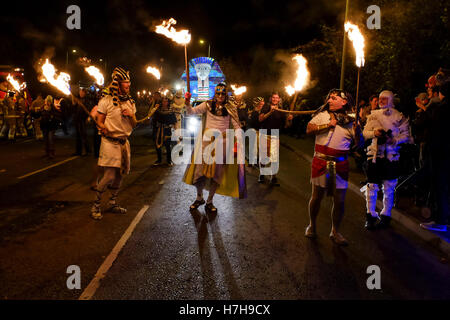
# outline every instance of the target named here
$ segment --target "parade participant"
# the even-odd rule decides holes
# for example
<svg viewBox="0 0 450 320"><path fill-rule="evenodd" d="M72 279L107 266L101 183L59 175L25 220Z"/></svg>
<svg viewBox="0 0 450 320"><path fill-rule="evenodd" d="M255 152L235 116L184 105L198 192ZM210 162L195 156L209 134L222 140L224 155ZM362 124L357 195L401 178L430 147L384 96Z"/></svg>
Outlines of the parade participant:
<svg viewBox="0 0 450 320"><path fill-rule="evenodd" d="M45 155L52 160L55 156L55 151L54 140L55 132L58 128L60 121L61 113L60 102L61 100L54 99L52 96L48 95L45 100L43 110L41 114L40 125L43 134L45 145Z"/></svg>
<svg viewBox="0 0 450 320"><path fill-rule="evenodd" d="M247 105L243 99L242 98L242 94L238 95L232 95L231 100L230 98L230 103L237 109L241 127L244 131L247 129L248 117L248 110Z"/></svg>
<svg viewBox="0 0 450 320"><path fill-rule="evenodd" d="M91 217L97 220L102 218L101 207L100 209L102 195L108 187L111 192L108 211L115 213L126 213L126 209L117 205L117 198L120 186L124 175L129 173L130 167L130 158L131 154L128 139L137 121L135 117L136 109L135 104L129 95L130 89L130 79L129 72L119 67L114 69L112 76L112 81L105 96L99 101L97 110L98 116L98 122L102 135L98 165L104 168L104 174L102 178L98 183L96 189L96 199L91 210Z"/></svg>
<svg viewBox="0 0 450 320"><path fill-rule="evenodd" d="M42 131L40 127L41 114L43 110L44 106L45 103L41 93L39 93L36 99L32 102L31 107L31 116L33 120L33 126L35 134L35 139L37 140L41 140L43 139L43 135Z"/></svg>
<svg viewBox="0 0 450 320"><path fill-rule="evenodd" d="M8 91L8 93L2 101L2 105L4 117L4 122L0 132L0 138L8 138L8 140L14 140L16 135L16 127L17 115L18 111L17 108L17 104L15 100L15 91Z"/></svg>
<svg viewBox="0 0 450 320"><path fill-rule="evenodd" d="M91 153L91 148L87 138L87 120L89 116L81 105L82 103L89 111L93 108L91 101L87 95L87 88L81 85L80 84L77 100L72 95L72 106L74 114L74 118L73 118L76 131L76 142L75 151L74 155L79 155L84 156ZM83 148L85 152L83 154Z"/></svg>
<svg viewBox="0 0 450 320"><path fill-rule="evenodd" d="M227 100L227 86L223 83L219 83L215 89L215 94L213 100L204 102L192 109L190 103L191 94L186 92L186 106L187 114L203 114L203 121L202 132L198 137L191 159L191 163L187 167L184 176L183 181L188 184L196 186L197 192L197 198L190 207L191 210L195 210L201 205L205 204L203 197L203 190L208 182L210 183L209 190L209 194L205 208L207 212L213 213L217 213L217 209L213 204L213 198L216 192L223 195L241 198L246 198L245 171L244 164L230 164L225 161L227 156L226 143L226 139L234 139L234 137L226 137L226 130L230 128L240 129L239 119L236 108L231 105ZM213 155L213 161L205 161L204 150L212 144L216 146L215 150L223 150L223 158L218 160L217 155ZM223 138L218 137L212 142L205 134L219 131ZM238 138L237 151L238 161L243 160L242 146Z"/></svg>
<svg viewBox="0 0 450 320"><path fill-rule="evenodd" d="M15 95L14 99L16 106L16 116L17 114L16 123L17 127L16 131L16 135L22 137L27 137L28 135L27 129L25 127L25 118L27 109L27 105L26 101L22 95L21 96L20 92L16 92Z"/></svg>
<svg viewBox="0 0 450 320"><path fill-rule="evenodd" d="M2 77L1 79L0 77L0 133L2 129L5 122L4 119L4 109L3 102L4 98L8 95L8 81Z"/></svg>
<svg viewBox="0 0 450 320"><path fill-rule="evenodd" d="M259 132L260 126L259 117L263 106L264 106L265 102L263 97L257 97L253 99L253 109L249 116L249 121L248 123L249 129L254 129L256 132L256 140L253 146L249 146L249 153L252 153L256 158L256 165L259 169ZM258 180L259 184L264 182L262 174L260 175ZM251 160L249 156L249 162Z"/></svg>
<svg viewBox="0 0 450 320"><path fill-rule="evenodd" d="M259 181L264 183L264 175L262 170L269 166L271 167L271 172L270 185L275 186L280 186L273 165L279 163L279 135L277 135L272 130L279 130L284 127L289 123L292 124L293 115L288 115L284 113L276 110L281 108L281 100L279 95L277 92L273 92L269 100L269 103L264 105L261 110L259 117L260 125L260 130L264 129L265 133L260 135L260 146L264 143L267 147L267 151L269 159L269 163L265 164L260 164L260 172Z"/></svg>
<svg viewBox="0 0 450 320"><path fill-rule="evenodd" d="M155 141L155 145L157 153L157 159L152 166L157 166L161 164L162 160L162 146L164 145L166 149L167 162L169 166L173 166L173 163L171 159L171 147L172 127L177 123L177 119L175 113L171 107L171 100L167 97L163 97L160 108L155 111L153 118L153 124Z"/></svg>
<svg viewBox="0 0 450 320"><path fill-rule="evenodd" d="M338 89L332 89L328 94L324 105L315 112L312 119L307 126L307 134L311 134L315 135L315 151L312 166L311 180L312 184L312 194L309 203L309 210L310 222L305 232L305 236L309 238L316 238L316 220L319 213L321 202L325 194L333 196L332 223L330 237L332 241L339 245L348 245L347 240L338 232L344 215L345 207L345 197L348 184L349 165L348 158L349 152L352 142L360 146L363 140L359 126L356 126L354 119L347 114L351 112L353 105L353 99L348 92Z"/></svg>
<svg viewBox="0 0 450 320"><path fill-rule="evenodd" d="M182 95L182 90L180 89L178 90L177 90L172 103L171 105L174 112L176 116L177 121L174 127L175 130L180 129L181 129L181 123L183 110L185 106L184 100L185 102L185 100Z"/></svg>
<svg viewBox="0 0 450 320"><path fill-rule="evenodd" d="M380 109L372 111L363 132L364 138L373 140L367 149L367 185L360 189L366 196L366 208L367 206L365 228L369 230L376 228L384 228L389 226L391 219L391 212L394 202L394 194L399 172L400 145L411 141L408 119L402 113L395 109L394 100L394 94L390 91L385 90L380 93L379 98L379 105ZM379 216L376 210L377 193L382 186L383 196L383 208Z"/></svg>

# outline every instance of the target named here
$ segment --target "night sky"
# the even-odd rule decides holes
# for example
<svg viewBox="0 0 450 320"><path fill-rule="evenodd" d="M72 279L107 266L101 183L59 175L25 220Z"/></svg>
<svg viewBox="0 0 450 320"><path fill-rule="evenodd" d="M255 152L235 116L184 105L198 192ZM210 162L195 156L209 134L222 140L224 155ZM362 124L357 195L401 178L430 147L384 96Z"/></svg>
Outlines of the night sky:
<svg viewBox="0 0 450 320"><path fill-rule="evenodd" d="M65 69L66 55L69 51L69 68L74 83L86 76L80 67L72 63L75 57L71 52L74 47L103 69L106 61L106 80L114 67L120 65L130 70L135 90L156 87L158 83L144 72L147 64L161 67L163 71L162 83L172 83L178 79L184 69L184 49L163 36L153 32L152 26L159 24L162 20L172 17L178 21L177 30L184 28L190 29L192 39L188 49L190 58L207 55L209 42L211 46L211 56L220 61L227 58L247 72L252 68L265 68L256 64L255 56L260 56L258 63L265 60L269 64L276 50L288 51L295 47L311 40L319 34L319 24L335 25L343 21L345 1L310 0L304 1L178 1L157 2L153 1L87 1L27 2L11 1L2 4L1 29L5 38L0 49L1 65L24 66L28 82L32 84L36 76L32 66L39 58L50 55L58 70ZM66 21L69 16L66 12L67 7L73 4L79 5L81 9L81 30L67 30ZM203 46L198 43L201 38L207 43ZM246 79L249 85L256 79ZM103 64L98 60L103 58Z"/></svg>

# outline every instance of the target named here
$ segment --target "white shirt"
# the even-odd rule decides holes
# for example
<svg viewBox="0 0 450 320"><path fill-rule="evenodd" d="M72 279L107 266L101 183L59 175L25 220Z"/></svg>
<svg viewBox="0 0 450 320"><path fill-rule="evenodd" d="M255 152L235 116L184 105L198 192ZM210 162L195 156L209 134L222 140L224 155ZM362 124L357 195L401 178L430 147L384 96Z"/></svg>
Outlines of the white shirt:
<svg viewBox="0 0 450 320"><path fill-rule="evenodd" d="M208 129L216 129L222 132L226 131L229 127L230 119L231 118L232 125L234 129L240 129L240 124L235 121L229 114L226 116L217 116L211 113L208 107L207 102L203 102L194 108L187 106L187 114L202 114L206 112L207 115L205 127Z"/></svg>
<svg viewBox="0 0 450 320"><path fill-rule="evenodd" d="M341 150L349 150L353 139L354 139L354 135L352 123L350 123L345 126L336 125L335 128L316 135L315 142L317 144L326 146L334 149ZM309 123L316 125L320 125L327 124L331 121L331 117L327 110L315 115Z"/></svg>
<svg viewBox="0 0 450 320"><path fill-rule="evenodd" d="M133 114L137 113L136 112L136 108L134 103L129 100L122 102L118 101L119 107L114 106L113 101L113 97L108 95L104 97L99 101L98 106L98 112L106 115L105 126L109 132L109 136L117 138L120 137L127 137L131 134L133 129L130 119L127 117L122 116L122 110L127 109Z"/></svg>

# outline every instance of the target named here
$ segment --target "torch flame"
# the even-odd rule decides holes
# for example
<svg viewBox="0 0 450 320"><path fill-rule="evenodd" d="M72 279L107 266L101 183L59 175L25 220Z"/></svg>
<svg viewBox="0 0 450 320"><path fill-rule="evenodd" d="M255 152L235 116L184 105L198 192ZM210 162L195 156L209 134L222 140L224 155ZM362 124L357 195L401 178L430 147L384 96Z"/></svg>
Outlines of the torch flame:
<svg viewBox="0 0 450 320"><path fill-rule="evenodd" d="M84 69L88 72L89 76L90 75L96 79L96 83L101 86L104 84L104 78L102 74L99 69L94 66L91 66Z"/></svg>
<svg viewBox="0 0 450 320"><path fill-rule="evenodd" d="M364 57L364 38L361 33L358 27L358 26L346 21L345 26L345 31L348 32L348 35L353 44L356 54L356 63L357 67L365 66L364 65L365 60Z"/></svg>
<svg viewBox="0 0 450 320"><path fill-rule="evenodd" d="M50 63L48 59L47 58L45 63L42 67L43 74L46 80L62 92L67 95L71 94L70 89L70 85L69 83L70 77L71 76L66 73L61 72L56 79L56 71L54 66Z"/></svg>
<svg viewBox="0 0 450 320"><path fill-rule="evenodd" d="M146 73L149 73L153 75L159 80L161 76L160 71L156 68L149 66L146 71L148 72Z"/></svg>
<svg viewBox="0 0 450 320"><path fill-rule="evenodd" d="M293 61L294 60L297 62L298 66L296 73L297 73L297 77L294 83L294 86L289 85L285 88L289 96L293 95L296 91L301 91L304 87L309 79L309 72L306 65L307 65L307 60L301 54L293 57Z"/></svg>
<svg viewBox="0 0 450 320"><path fill-rule="evenodd" d="M236 96L237 96L241 95L247 91L247 90L246 86L238 87L235 85L231 85L231 87L233 90Z"/></svg>
<svg viewBox="0 0 450 320"><path fill-rule="evenodd" d="M26 83L19 84L19 82L13 78L10 74L8 74L7 79L14 88L16 91L20 91L26 88Z"/></svg>
<svg viewBox="0 0 450 320"><path fill-rule="evenodd" d="M164 20L161 25L156 26L156 33L158 33L162 34L171 39L177 43L182 45L186 45L190 42L191 38L191 36L189 32L189 30L184 30L178 31L171 25L175 25L177 23L175 19L171 18L168 20Z"/></svg>

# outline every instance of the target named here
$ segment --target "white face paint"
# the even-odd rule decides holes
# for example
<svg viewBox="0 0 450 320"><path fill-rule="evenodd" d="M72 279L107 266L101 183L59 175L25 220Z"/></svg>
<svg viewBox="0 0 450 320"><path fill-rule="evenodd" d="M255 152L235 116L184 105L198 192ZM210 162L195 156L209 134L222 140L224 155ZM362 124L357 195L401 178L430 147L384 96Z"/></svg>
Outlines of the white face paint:
<svg viewBox="0 0 450 320"><path fill-rule="evenodd" d="M393 96L392 92L388 91L384 91L380 93L379 98L379 105L380 109L390 108L393 107Z"/></svg>

